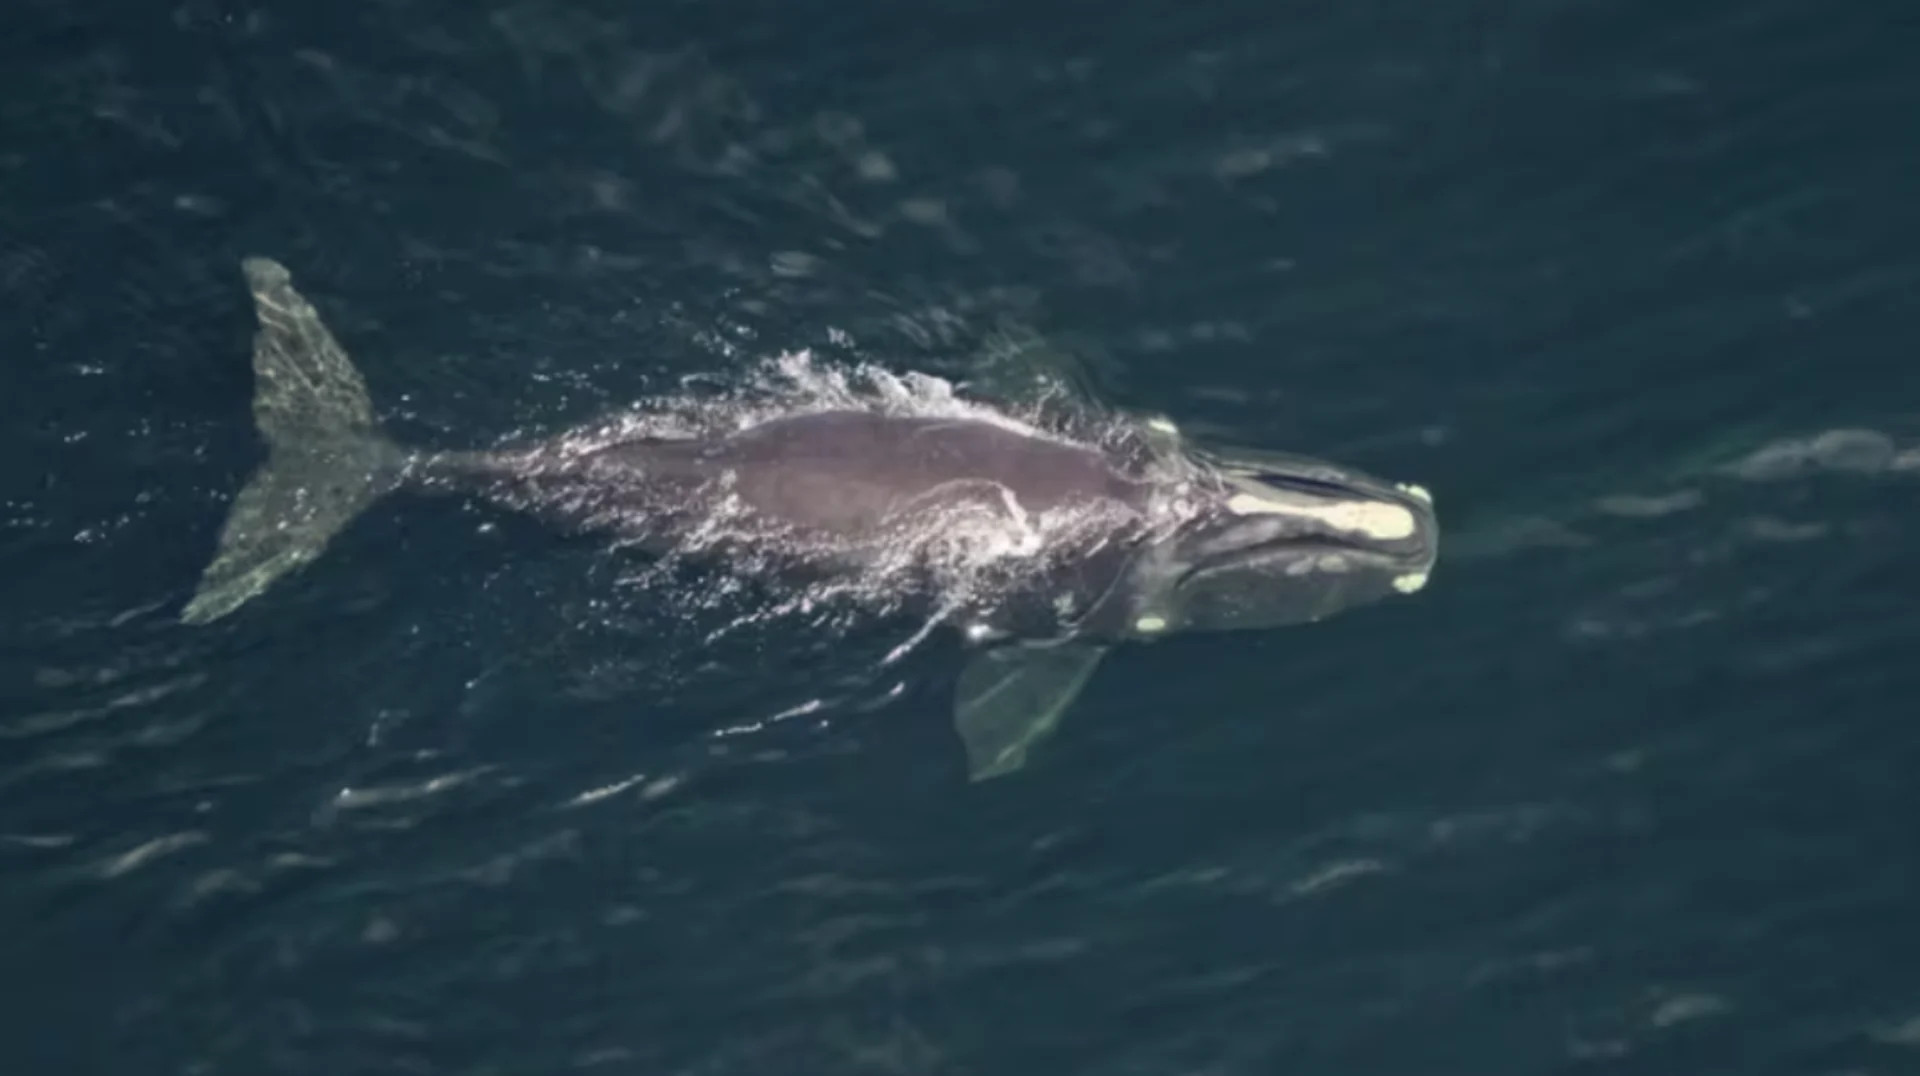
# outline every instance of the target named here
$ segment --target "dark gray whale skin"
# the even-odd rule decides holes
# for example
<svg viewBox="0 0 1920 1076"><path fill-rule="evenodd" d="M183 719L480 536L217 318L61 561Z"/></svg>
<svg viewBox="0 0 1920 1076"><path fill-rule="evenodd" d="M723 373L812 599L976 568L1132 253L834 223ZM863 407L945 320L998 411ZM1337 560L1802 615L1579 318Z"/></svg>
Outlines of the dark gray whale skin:
<svg viewBox="0 0 1920 1076"><path fill-rule="evenodd" d="M685 546L688 535L713 519L719 499L732 497L741 530L718 541L708 553L717 557L746 543L777 552L782 570L799 574L865 573L917 541L942 511L970 508L989 517L1078 511L1096 523L1055 537L1041 569L1003 579L990 609L971 609L971 623L990 626L995 637L1053 637L1069 630L1060 613L1089 609L1119 581L1138 543L1147 540L1153 484L1128 470L1128 459L983 420L828 410L778 418L724 436L686 440L630 440L573 454L549 444L513 452L427 454L412 460L399 482L428 491L478 495L503 506L527 512L566 532L608 534L648 552L665 553ZM1125 626L1083 620L1071 629L1078 635L1124 638Z"/></svg>
<svg viewBox="0 0 1920 1076"><path fill-rule="evenodd" d="M738 430L681 439L565 435L521 448L488 452L430 451L398 446L379 429L363 379L282 265L253 257L242 264L257 308L254 415L268 455L236 496L215 551L180 619L200 625L227 615L315 557L365 507L395 490L480 497L570 531L603 534L656 555L685 550L798 580L839 575L916 593L975 648L956 686L955 720L975 779L1013 772L1056 723L1109 647L1179 632L1255 629L1308 621L1424 586L1437 554L1438 529L1429 494L1320 459L1189 445L1165 422L1113 421L1126 434L1085 445L991 417L907 415L855 410L790 413ZM957 554L973 583L958 601L936 600ZM1016 555L978 559L982 549L1009 542Z"/></svg>
<svg viewBox="0 0 1920 1076"><path fill-rule="evenodd" d="M711 439L628 441L567 458L542 445L519 453L430 455L417 465L423 479L486 492L500 501L543 512L556 523L582 529L632 528L629 537L644 540L675 530L685 519L705 515L715 481L728 476L727 489L750 514L813 536L854 541L879 539L912 514L963 500L995 501L1003 489L1030 513L1101 501L1144 512L1149 488L1093 449L1037 437L990 422L951 418L890 415L860 411L827 411L773 419L742 431Z"/></svg>

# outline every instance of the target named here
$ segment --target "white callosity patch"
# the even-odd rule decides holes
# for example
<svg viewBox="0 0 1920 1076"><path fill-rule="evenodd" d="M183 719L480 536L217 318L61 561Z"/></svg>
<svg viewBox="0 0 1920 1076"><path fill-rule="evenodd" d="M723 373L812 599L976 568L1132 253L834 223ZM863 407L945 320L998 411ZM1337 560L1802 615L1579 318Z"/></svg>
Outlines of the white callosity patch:
<svg viewBox="0 0 1920 1076"><path fill-rule="evenodd" d="M1360 534L1376 540L1398 540L1413 536L1418 524L1413 513L1402 506L1378 501L1342 501L1320 502L1304 499L1279 500L1241 492L1227 501L1228 510L1240 515L1277 514L1312 520L1334 529Z"/></svg>

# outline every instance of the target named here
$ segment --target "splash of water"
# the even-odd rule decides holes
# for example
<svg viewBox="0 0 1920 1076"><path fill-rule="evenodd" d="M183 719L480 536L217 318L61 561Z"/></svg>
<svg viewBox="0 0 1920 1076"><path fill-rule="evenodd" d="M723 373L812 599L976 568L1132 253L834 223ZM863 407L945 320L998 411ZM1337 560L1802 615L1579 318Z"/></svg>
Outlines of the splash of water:
<svg viewBox="0 0 1920 1076"><path fill-rule="evenodd" d="M585 454L619 442L643 438L673 439L720 435L745 430L773 419L818 412L854 410L891 415L964 419L998 425L1027 435L1061 441L1072 440L1044 416L1041 406L995 408L963 397L952 381L931 374L892 371L873 363L835 364L819 360L810 349L780 353L758 363L723 388L695 389L696 378L683 380L681 391L658 396L564 437L565 448Z"/></svg>

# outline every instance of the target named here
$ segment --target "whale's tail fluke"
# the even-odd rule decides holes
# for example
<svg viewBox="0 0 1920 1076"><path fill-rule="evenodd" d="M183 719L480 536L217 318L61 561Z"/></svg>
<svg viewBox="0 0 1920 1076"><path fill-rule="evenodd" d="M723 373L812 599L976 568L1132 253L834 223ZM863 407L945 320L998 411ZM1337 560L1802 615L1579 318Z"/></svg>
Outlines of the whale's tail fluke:
<svg viewBox="0 0 1920 1076"><path fill-rule="evenodd" d="M259 323L253 355L255 377L254 416L269 455L237 495L221 533L216 552L180 617L185 623L204 623L228 614L285 575L317 557L329 540L370 504L397 486L407 455L378 430L365 383L310 303L295 290L285 266L258 256L242 262Z"/></svg>

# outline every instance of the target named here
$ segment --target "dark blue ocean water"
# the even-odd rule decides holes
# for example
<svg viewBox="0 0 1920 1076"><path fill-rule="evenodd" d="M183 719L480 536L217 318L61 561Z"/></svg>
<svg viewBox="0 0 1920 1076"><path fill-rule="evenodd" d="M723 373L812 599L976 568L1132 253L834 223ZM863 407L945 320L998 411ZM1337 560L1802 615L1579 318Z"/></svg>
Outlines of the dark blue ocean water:
<svg viewBox="0 0 1920 1076"><path fill-rule="evenodd" d="M134 1073L1157 1074L1894 1073L1920 1071L1920 570L1920 23L1894 2L1567 0L1379 4L374 2L338 5L15 1L0 22L0 578L0 1073ZM617 554L449 502L381 504L306 571L209 628L176 622L233 494L262 451L249 418L251 313L237 265L253 253L288 263L365 371L385 421L406 440L461 446L562 428L696 376L720 383L785 350L953 376L985 328L1009 318L1073 344L1115 400L1249 443L1328 456L1433 488L1446 534L1428 590L1309 628L1134 647L1104 668L1060 733L1020 776L969 786L942 708L953 668L936 653L909 664L884 703L768 720L875 670L873 641L745 631L711 643L625 586Z"/></svg>

